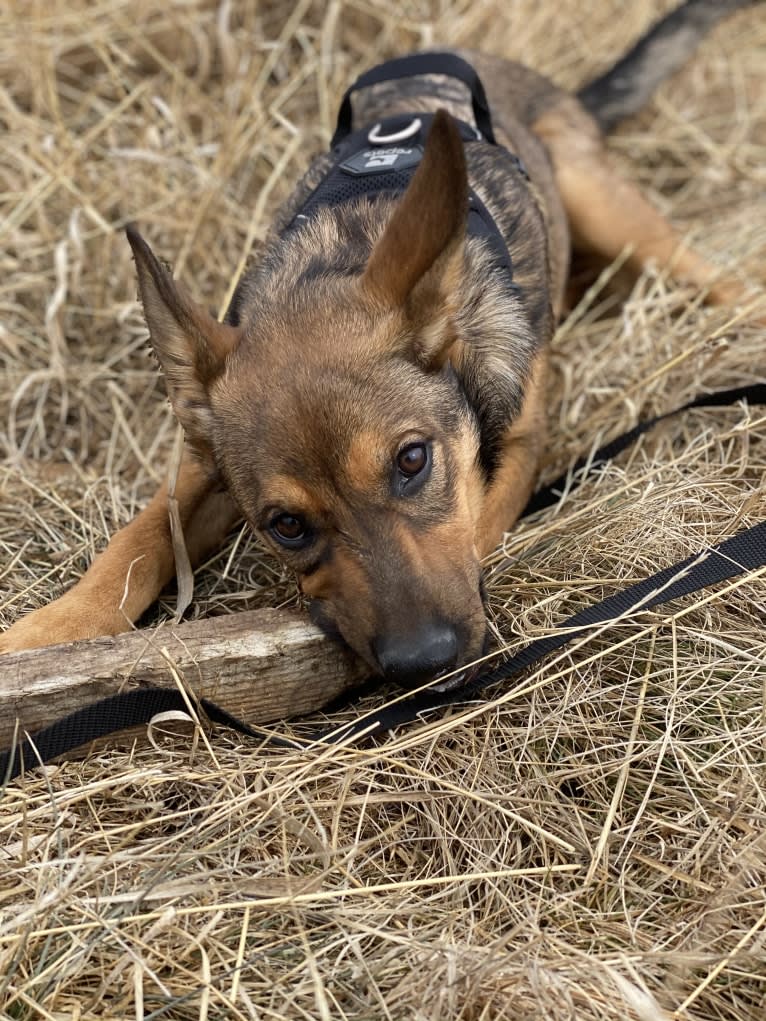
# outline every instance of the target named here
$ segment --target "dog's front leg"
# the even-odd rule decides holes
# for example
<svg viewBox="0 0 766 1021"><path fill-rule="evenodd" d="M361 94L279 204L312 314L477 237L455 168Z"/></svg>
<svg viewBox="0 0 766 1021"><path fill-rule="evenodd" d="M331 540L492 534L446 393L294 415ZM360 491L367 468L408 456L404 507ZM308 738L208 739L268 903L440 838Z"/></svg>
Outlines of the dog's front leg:
<svg viewBox="0 0 766 1021"><path fill-rule="evenodd" d="M108 545L73 588L52 603L23 617L0 636L0 654L126 631L154 601L176 572L168 509L168 489L163 485L144 510L112 537ZM180 467L175 488L187 549L193 565L219 545L240 514L230 497L215 481L207 466L186 453Z"/></svg>
<svg viewBox="0 0 766 1021"><path fill-rule="evenodd" d="M547 430L545 407L547 368L547 352L537 355L527 387L521 414L507 429L502 441L499 463L485 494L481 516L476 533L476 547L481 558L493 551L501 540L504 532L511 528L523 510L532 494L536 483Z"/></svg>

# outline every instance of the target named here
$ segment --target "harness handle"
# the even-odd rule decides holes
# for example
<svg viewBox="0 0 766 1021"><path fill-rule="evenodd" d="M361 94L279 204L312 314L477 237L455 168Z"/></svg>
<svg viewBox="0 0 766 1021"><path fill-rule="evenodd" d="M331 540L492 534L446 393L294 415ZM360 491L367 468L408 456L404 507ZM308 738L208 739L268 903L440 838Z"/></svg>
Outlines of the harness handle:
<svg viewBox="0 0 766 1021"><path fill-rule="evenodd" d="M331 142L333 148L340 144L352 130L352 113L351 96L353 92L382 82L419 75L442 74L458 79L468 86L471 93L473 113L477 128L488 142L496 144L486 93L476 70L466 61L452 53L435 52L410 55L383 63L362 74L345 92L339 111L336 129Z"/></svg>

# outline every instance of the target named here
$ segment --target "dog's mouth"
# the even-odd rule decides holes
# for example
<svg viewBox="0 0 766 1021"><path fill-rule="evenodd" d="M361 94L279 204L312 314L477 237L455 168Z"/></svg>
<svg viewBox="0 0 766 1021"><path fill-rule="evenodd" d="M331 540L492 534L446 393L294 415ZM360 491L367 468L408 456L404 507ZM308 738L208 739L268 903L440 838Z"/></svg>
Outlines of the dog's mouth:
<svg viewBox="0 0 766 1021"><path fill-rule="evenodd" d="M479 668L477 664L456 672L444 672L436 677L433 682L429 685L429 689L441 693L452 691L466 684L476 676ZM440 680L443 676L444 680Z"/></svg>
<svg viewBox="0 0 766 1021"><path fill-rule="evenodd" d="M430 690L442 693L454 690L459 687L465 682L469 675L469 671L464 670L456 674L438 676L445 676L445 680L441 681L436 677L435 682L429 685Z"/></svg>
<svg viewBox="0 0 766 1021"><path fill-rule="evenodd" d="M419 678L399 679L393 674L388 676L388 680L410 689L417 688L424 691L428 690L441 694L457 690L470 682L479 673L482 657L486 655L489 645L489 633L486 629L483 642L479 649L474 648L469 654L471 658L478 657L479 662L471 662L461 667L448 667L429 677L427 672L421 673ZM345 638L338 625L320 599L311 599L309 603L309 612L313 623L321 629L326 636L342 645L354 649L354 645ZM371 657L356 649L357 654L368 664L375 673L381 674L379 666Z"/></svg>
<svg viewBox="0 0 766 1021"><path fill-rule="evenodd" d="M488 627L485 632L479 661L470 664L457 671L446 670L437 675L429 685L429 689L440 693L444 693L455 690L469 683L477 676L481 669L483 657L487 656L491 641ZM482 590L482 595L485 601L485 594Z"/></svg>

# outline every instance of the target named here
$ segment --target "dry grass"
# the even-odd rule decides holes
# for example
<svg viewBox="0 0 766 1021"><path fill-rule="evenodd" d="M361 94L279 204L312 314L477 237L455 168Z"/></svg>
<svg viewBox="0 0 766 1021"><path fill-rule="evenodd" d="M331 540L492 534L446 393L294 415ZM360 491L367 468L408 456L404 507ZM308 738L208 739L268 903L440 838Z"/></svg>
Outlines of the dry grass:
<svg viewBox="0 0 766 1021"><path fill-rule="evenodd" d="M190 751L185 738L105 752L31 776L6 791L0 810L0 1009L4 1018L514 1019L761 1021L766 1014L766 837L764 587L762 576L611 632L532 674L488 705L368 747L310 754L253 748L225 731ZM244 258L311 151L327 142L339 93L352 74L379 57L431 41L477 44L523 59L571 86L609 62L668 3L642 0L631 4L481 0L282 2L11 0L0 13L1 390L0 614L5 623L63 590L155 487L174 434L137 305L128 247L117 228L132 218L207 303L220 308ZM545 632L578 607L765 516L765 411L739 408L694 412L674 421L564 502L513 532L489 565L492 618L504 644ZM721 26L695 59L612 143L626 169L714 260L756 281L766 260L766 18L752 10ZM672 407L700 391L764 378L763 331L721 310L700 309L695 295L647 272L622 305L598 291L559 332L550 473L642 412ZM243 535L200 572L193 614L295 601L294 585Z"/></svg>

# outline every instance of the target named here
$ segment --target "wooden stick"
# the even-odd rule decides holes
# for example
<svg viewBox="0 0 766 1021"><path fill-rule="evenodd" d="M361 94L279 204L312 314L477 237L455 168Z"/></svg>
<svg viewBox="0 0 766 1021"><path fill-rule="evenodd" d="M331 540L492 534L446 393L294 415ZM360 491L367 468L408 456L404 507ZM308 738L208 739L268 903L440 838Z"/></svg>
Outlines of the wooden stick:
<svg viewBox="0 0 766 1021"><path fill-rule="evenodd" d="M259 610L38 649L0 656L0 748L10 747L16 725L32 734L63 716L101 698L138 686L174 686L173 669L198 696L211 698L229 712L255 725L294 716L320 708L364 678L368 670L354 654L329 640L296 611Z"/></svg>

